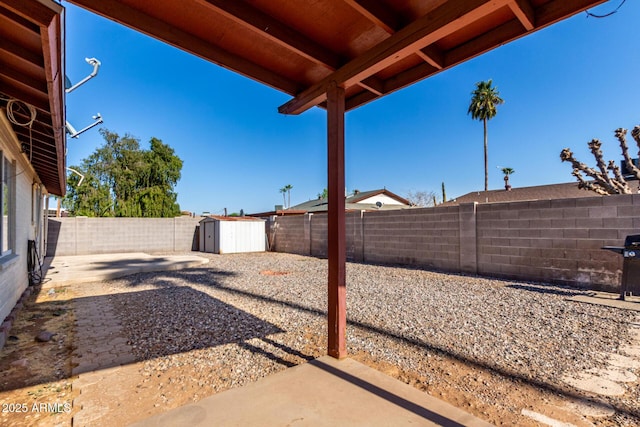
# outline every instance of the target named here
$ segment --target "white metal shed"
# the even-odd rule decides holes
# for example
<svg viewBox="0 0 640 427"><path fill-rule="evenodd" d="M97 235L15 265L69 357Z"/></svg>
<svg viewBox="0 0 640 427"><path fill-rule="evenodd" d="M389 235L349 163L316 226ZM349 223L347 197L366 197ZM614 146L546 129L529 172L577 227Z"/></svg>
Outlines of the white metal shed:
<svg viewBox="0 0 640 427"><path fill-rule="evenodd" d="M266 250L265 220L251 217L233 217L211 216L200 221L200 251L205 252L222 254L229 253L252 252L261 252Z"/></svg>

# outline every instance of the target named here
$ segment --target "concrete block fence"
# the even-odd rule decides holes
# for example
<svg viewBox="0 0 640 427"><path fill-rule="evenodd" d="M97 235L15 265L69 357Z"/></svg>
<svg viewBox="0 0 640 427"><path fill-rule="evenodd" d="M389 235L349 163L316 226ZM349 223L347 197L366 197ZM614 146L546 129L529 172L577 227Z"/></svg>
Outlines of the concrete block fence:
<svg viewBox="0 0 640 427"><path fill-rule="evenodd" d="M173 218L93 218L71 217L69 218L49 218L48 225L47 256L60 255L83 255L109 253L144 252L148 253L198 250L197 228L200 218L183 217Z"/></svg>
<svg viewBox="0 0 640 427"><path fill-rule="evenodd" d="M617 195L566 199L484 204L467 204L420 209L374 212L349 212L346 216L347 255L350 261L412 265L454 272L476 274L522 280L542 281L600 290L617 291L620 285L622 262L621 256L600 248L606 245L622 245L627 234L640 234L640 195ZM272 250L321 257L327 257L327 214L309 214L304 216L272 217L267 225Z"/></svg>

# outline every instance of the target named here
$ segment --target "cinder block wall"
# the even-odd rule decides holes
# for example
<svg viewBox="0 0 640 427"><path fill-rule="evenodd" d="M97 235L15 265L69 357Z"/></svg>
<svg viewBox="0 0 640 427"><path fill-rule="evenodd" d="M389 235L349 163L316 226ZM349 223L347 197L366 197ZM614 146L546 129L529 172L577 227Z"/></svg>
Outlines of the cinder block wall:
<svg viewBox="0 0 640 427"><path fill-rule="evenodd" d="M276 245L272 249L279 252L286 252L325 258L327 257L327 246L328 226L326 213L294 216L275 217L271 220L278 224L275 236ZM355 261L363 261L362 217L360 212L348 212L346 216L346 249L347 259ZM274 230L272 226L271 232L273 237Z"/></svg>
<svg viewBox="0 0 640 427"><path fill-rule="evenodd" d="M459 239L458 206L427 209L417 209L398 211L366 212L346 212L346 245L347 259L359 262L370 262L412 264L456 271L459 267ZM328 233L327 214L323 214L278 217L271 219L278 225L271 228L272 238L276 243L272 250L327 258L327 239Z"/></svg>
<svg viewBox="0 0 640 427"><path fill-rule="evenodd" d="M307 220L307 215L290 216L278 217L273 224L271 228L272 235L270 240L272 243L272 251L291 253L305 255L310 255L309 248L309 243L305 238L305 223Z"/></svg>
<svg viewBox="0 0 640 427"><path fill-rule="evenodd" d="M448 270L457 270L459 266L459 239L458 206L446 207L376 212L365 212L363 216L364 224L364 258L365 262L384 263L395 263L416 265Z"/></svg>
<svg viewBox="0 0 640 427"><path fill-rule="evenodd" d="M405 264L453 271L524 280L543 281L602 290L619 291L622 270L622 256L603 250L602 246L621 246L628 234L640 234L640 195L599 196L574 199L486 204L465 204L458 206L378 212L351 212L346 215L347 259L366 262ZM282 217L274 218L280 236L274 250L323 257L327 257L327 222L326 213L294 217Z"/></svg>
<svg viewBox="0 0 640 427"><path fill-rule="evenodd" d="M313 256L326 258L328 255L328 220L326 214L312 214L310 218L311 227L310 232L311 246L310 254ZM350 244L350 234L347 232L347 248Z"/></svg>
<svg viewBox="0 0 640 427"><path fill-rule="evenodd" d="M622 256L601 249L603 245L620 246L627 235L640 233L640 195L617 195L613 196L481 205L477 205L478 261L478 273L532 280L539 280L614 291L619 289L622 267Z"/></svg>
<svg viewBox="0 0 640 427"><path fill-rule="evenodd" d="M47 256L60 255L79 255L109 253L144 252L151 253L155 252L192 251L197 240L196 231L200 218L84 218L78 217L74 218L49 218Z"/></svg>

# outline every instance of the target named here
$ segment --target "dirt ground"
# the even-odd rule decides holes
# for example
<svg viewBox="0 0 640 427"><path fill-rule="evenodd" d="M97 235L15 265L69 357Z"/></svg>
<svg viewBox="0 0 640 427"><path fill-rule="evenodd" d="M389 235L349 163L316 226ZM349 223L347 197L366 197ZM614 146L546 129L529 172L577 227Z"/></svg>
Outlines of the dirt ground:
<svg viewBox="0 0 640 427"><path fill-rule="evenodd" d="M38 288L22 308L11 331L11 338L0 352L0 401L2 405L0 425L21 427L26 426L72 426L72 416L80 409L72 407L77 394L72 387L73 380L71 357L74 339L74 315L71 305L73 293L68 286L40 292ZM561 394L557 390L534 386L483 368L466 365L445 356L434 356L427 362L432 375L430 380L413 372L373 359L369 354L359 353L350 357L497 425L539 426L544 424L522 415L521 408L526 408L559 421L580 427L593 426L633 425L618 419L607 406L586 408L580 399L572 400L570 391ZM148 376L139 384L135 375L121 386L130 389L129 393L124 389L117 390L121 396L135 396L157 413L167 410L165 405L153 405L159 395L172 400L172 408L206 397L197 385L198 373L190 364L177 369L171 376L193 378L194 386L187 389L173 390L163 377ZM325 337L317 333L308 333L305 337L304 354L316 356L323 354ZM57 333L50 342L37 342L34 338L42 331L51 331ZM126 365L127 371L144 375L144 362ZM118 412L118 423L127 423L126 413ZM586 409L597 416L589 417L582 416Z"/></svg>
<svg viewBox="0 0 640 427"><path fill-rule="evenodd" d="M0 426L70 426L73 413L72 405L74 396L72 389L71 364L71 354L73 347L74 314L70 307L71 291L67 288L60 288L42 293L37 287L34 293L29 297L10 331L10 336L0 354L0 370L1 374L0 387ZM49 342L38 342L34 339L41 331L51 331L56 333Z"/></svg>

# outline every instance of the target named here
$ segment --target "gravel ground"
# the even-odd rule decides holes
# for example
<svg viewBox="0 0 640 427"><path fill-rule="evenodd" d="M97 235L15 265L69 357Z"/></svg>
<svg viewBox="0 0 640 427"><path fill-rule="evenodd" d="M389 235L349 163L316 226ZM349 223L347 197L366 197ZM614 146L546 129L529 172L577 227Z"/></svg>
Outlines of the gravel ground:
<svg viewBox="0 0 640 427"><path fill-rule="evenodd" d="M459 405L468 401L468 411L497 423L502 417L488 411L501 399L507 401L516 390L538 389L551 394L581 395L561 381L562 376L601 366L609 353L630 342L628 326L636 320L634 312L567 301L568 297L586 292L557 286L454 275L416 269L348 263L347 270L348 351L357 358L426 391ZM141 274L103 283L109 288L110 298L124 320L129 341L147 379L160 384L163 405L182 404L186 394L193 402L218 391L243 385L325 353L327 260L284 254L260 254L208 255L211 261L206 267L174 272ZM636 425L639 410L637 381L624 397L602 400L620 412L601 425ZM466 396L467 400L445 396L453 390ZM521 411L507 402L503 411ZM507 381L512 385L497 387L495 381Z"/></svg>

